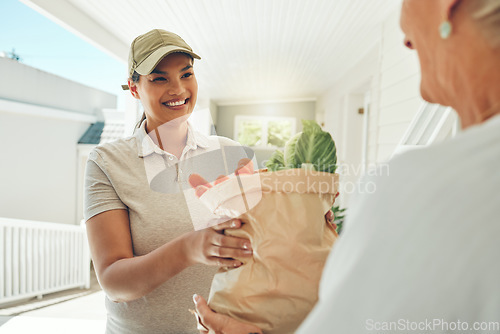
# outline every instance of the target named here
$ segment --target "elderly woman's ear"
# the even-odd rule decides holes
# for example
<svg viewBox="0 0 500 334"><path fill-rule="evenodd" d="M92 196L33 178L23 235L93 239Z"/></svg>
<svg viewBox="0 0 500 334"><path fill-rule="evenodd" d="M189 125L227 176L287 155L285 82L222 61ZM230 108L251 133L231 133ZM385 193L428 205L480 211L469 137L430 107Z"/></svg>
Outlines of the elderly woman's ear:
<svg viewBox="0 0 500 334"><path fill-rule="evenodd" d="M441 11L443 19L450 19L453 11L454 9L462 0L439 0L441 3Z"/></svg>

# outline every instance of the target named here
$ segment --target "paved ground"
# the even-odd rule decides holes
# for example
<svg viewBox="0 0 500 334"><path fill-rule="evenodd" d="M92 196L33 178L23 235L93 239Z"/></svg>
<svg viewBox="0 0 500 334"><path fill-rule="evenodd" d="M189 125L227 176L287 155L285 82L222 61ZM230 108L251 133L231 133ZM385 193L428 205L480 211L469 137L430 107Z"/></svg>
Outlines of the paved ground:
<svg viewBox="0 0 500 334"><path fill-rule="evenodd" d="M94 274L92 273L91 287L89 290L75 289L48 295L41 300L34 299L0 309L0 334L22 334L26 333L49 334L73 334L104 333L105 327L106 311L104 305L104 294L98 284Z"/></svg>

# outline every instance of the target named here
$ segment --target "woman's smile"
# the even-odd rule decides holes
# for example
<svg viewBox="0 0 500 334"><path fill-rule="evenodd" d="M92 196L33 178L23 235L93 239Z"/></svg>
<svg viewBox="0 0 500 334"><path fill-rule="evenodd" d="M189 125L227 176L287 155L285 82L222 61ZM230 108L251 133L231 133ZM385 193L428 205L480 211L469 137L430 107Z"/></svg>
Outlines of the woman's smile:
<svg viewBox="0 0 500 334"><path fill-rule="evenodd" d="M188 106L189 100L189 98L185 98L187 99L180 99L172 100L162 103L165 106L170 109L175 110L181 110Z"/></svg>
<svg viewBox="0 0 500 334"><path fill-rule="evenodd" d="M169 107L179 106L184 105L187 101L189 99L182 99L184 100L170 101L164 103L164 104Z"/></svg>

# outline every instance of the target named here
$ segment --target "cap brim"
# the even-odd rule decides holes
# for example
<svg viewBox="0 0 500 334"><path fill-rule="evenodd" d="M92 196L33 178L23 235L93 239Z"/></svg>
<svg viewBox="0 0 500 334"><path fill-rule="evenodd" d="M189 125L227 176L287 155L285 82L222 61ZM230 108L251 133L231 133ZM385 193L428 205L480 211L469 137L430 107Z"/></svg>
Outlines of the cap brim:
<svg viewBox="0 0 500 334"><path fill-rule="evenodd" d="M134 70L141 75L146 75L150 74L162 59L168 55L177 52L185 53L197 59L201 59L201 57L189 50L181 47L175 46L163 46L155 51L140 64Z"/></svg>

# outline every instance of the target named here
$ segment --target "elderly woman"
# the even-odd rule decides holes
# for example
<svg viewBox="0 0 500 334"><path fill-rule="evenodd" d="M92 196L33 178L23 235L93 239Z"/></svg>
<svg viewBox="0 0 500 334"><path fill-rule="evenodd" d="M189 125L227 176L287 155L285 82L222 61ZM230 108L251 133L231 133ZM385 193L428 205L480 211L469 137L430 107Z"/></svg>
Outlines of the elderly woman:
<svg viewBox="0 0 500 334"><path fill-rule="evenodd" d="M500 165L500 0L403 0L401 26L406 36L404 45L417 51L422 70L421 95L427 101L453 107L458 113L464 131L453 140L421 150L402 155L390 161L390 176L373 177L378 187L376 193L359 195L350 208L350 214L343 235L336 244L323 272L319 301L297 332L306 333L427 332L443 332L466 331L472 333L500 333L500 266L498 260L500 252L500 173L498 169ZM196 295L194 299L203 323L217 333L260 333L259 329L212 312L202 297Z"/></svg>

